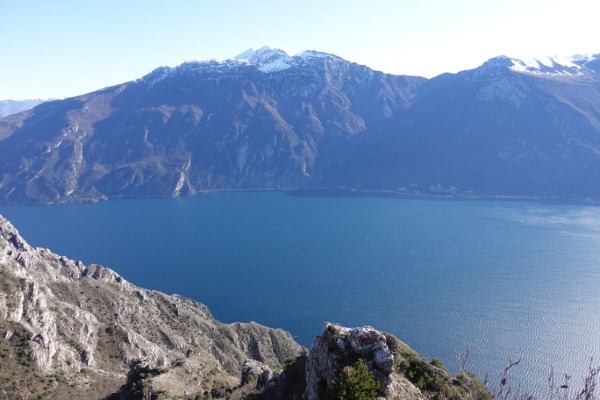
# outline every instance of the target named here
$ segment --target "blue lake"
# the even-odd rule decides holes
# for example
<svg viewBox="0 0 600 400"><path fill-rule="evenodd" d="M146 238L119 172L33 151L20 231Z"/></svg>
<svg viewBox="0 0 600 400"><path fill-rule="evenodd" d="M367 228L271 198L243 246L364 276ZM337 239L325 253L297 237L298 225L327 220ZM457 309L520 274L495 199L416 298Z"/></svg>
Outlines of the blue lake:
<svg viewBox="0 0 600 400"><path fill-rule="evenodd" d="M468 366L482 377L487 373L491 383L496 382L508 359L522 359L511 378L513 383L543 394L551 367L559 374L569 372L578 384L593 356L600 361L600 208L571 205L548 205L529 202L473 201L437 201L392 198L296 196L274 192L265 193L227 193L200 195L192 198L115 200L93 204L46 206L32 205L0 206L0 212L12 222L29 243L84 262L107 265L138 286L184 295L207 304L216 318L224 322L251 320L290 331L299 342L308 347L325 322L338 322L348 326L369 325L394 334L427 357L439 357L452 369L456 369L456 354L471 350Z"/></svg>

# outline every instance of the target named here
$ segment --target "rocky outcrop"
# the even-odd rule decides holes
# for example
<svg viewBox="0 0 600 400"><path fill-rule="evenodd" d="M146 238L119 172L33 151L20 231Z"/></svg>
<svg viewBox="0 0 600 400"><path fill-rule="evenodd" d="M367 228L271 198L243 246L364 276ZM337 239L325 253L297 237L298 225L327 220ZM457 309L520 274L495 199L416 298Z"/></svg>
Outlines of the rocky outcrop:
<svg viewBox="0 0 600 400"><path fill-rule="evenodd" d="M266 384L272 377L272 372L270 368L264 364L255 360L248 360L243 363L242 371L241 384L243 385L253 381L256 382L256 387L260 388Z"/></svg>
<svg viewBox="0 0 600 400"><path fill-rule="evenodd" d="M326 324L322 334L316 338L310 351L306 364L306 388L305 395L308 400L318 400L321 394L339 374L345 366L354 365L359 359L363 360L375 378L380 384L380 394L387 399L418 399L422 398L420 391L403 377L394 372L394 355L387 345L387 336L370 326L352 328L348 328L333 324Z"/></svg>
<svg viewBox="0 0 600 400"><path fill-rule="evenodd" d="M161 372L149 382L154 390L178 396L210 390L214 387L225 388L237 386L246 360L259 362L268 369L278 369L285 360L299 355L302 349L287 332L268 328L255 323L223 324L215 321L205 306L191 300L140 288L128 282L112 270L98 265L86 265L55 254L48 250L29 246L9 222L0 216L0 347L15 339L13 333L21 331L25 348L22 358L31 360L39 374L47 376L62 375L79 388L81 393L78 398L98 398L101 393L92 390L92 383L102 380L113 390L124 383L132 365L159 368Z"/></svg>

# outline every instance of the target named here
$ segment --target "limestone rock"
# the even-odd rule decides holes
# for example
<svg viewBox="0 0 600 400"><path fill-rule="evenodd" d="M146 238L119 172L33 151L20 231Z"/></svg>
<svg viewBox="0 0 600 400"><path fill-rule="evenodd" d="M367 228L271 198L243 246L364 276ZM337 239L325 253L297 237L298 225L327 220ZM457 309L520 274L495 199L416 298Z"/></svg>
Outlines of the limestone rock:
<svg viewBox="0 0 600 400"><path fill-rule="evenodd" d="M242 370L241 384L243 385L248 383L252 381L256 381L256 388L262 388L272 377L273 373L271 369L266 365L258 361L254 360L246 360L243 365Z"/></svg>
<svg viewBox="0 0 600 400"><path fill-rule="evenodd" d="M222 324L216 321L204 305L182 297L139 288L109 269L98 265L88 265L57 255L46 249L34 248L27 244L7 220L0 216L0 341L9 341L15 328L22 329L27 335L28 356L42 374L50 375L59 373L81 389L80 399L100 397L107 394L91 390L91 382L100 379L115 390L124 383L132 365L142 364L165 371L151 382L154 391L162 391L176 397L215 387L233 387L239 384L243 363L247 360L259 362L269 370L280 368L285 360L300 355L302 347L294 341L289 333L282 330L268 328L255 323Z"/></svg>
<svg viewBox="0 0 600 400"><path fill-rule="evenodd" d="M364 361L374 376L381 383L381 393L390 399L397 398L415 399L420 397L420 391L409 382L394 372L394 356L388 347L386 335L369 326L353 328L348 328L333 324L326 324L321 336L316 337L308 357L306 368L306 389L305 394L308 400L318 400L320 392L327 388L345 366L355 364L360 358Z"/></svg>

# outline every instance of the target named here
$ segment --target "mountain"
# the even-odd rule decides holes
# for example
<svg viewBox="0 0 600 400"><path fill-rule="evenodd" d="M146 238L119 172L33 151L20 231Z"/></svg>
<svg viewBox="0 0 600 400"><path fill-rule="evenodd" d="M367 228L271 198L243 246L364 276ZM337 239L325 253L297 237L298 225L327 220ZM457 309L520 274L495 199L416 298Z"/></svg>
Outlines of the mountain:
<svg viewBox="0 0 600 400"><path fill-rule="evenodd" d="M162 67L137 80L69 99L44 103L29 111L0 119L0 203L40 202L44 203L94 201L102 198L192 195L201 191L234 190L343 189L476 197L556 198L600 202L600 187L594 184L600 175L600 86L600 55L523 61L499 56L472 70L440 75L431 79L385 74L326 53L307 51L292 56L279 49L260 48L223 61L188 62L174 68Z"/></svg>
<svg viewBox="0 0 600 400"><path fill-rule="evenodd" d="M340 166L340 171L329 184L361 185L365 187L420 194L439 194L470 197L474 196L572 199L600 202L600 187L596 183L600 177L600 55L565 63L529 63L505 57L491 59L478 68L453 74L444 74L426 81L414 89L410 107L389 120L389 124L373 147L362 153L362 157Z"/></svg>
<svg viewBox="0 0 600 400"><path fill-rule="evenodd" d="M32 99L30 100L0 100L0 118L13 114L28 110L41 103L49 100Z"/></svg>
<svg viewBox="0 0 600 400"><path fill-rule="evenodd" d="M325 53L305 52L291 57L279 50L262 49L230 60L185 63L175 68L161 67L138 80L77 97L43 104L26 113L8 117L0 121L0 152L7 155L1 163L0 199L4 202L61 202L93 200L108 197L141 196L178 196L208 190L285 189L316 185L329 164L351 157L355 148L351 137L374 130L395 113L410 105L411 90L425 79L387 75Z"/></svg>

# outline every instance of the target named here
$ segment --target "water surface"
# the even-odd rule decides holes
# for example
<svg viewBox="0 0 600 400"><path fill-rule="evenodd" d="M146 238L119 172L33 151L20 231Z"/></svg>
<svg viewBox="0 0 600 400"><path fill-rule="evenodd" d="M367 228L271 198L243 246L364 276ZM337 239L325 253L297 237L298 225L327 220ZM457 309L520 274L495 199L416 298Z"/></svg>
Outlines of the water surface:
<svg viewBox="0 0 600 400"><path fill-rule="evenodd" d="M225 193L173 199L113 200L99 203L52 206L0 206L0 213L7 217L31 245L45 247L74 259L106 265L139 286L187 296L207 304L216 318L224 322L253 320L266 325L288 329L300 343L308 347L325 322L338 322L349 326L368 325L391 332L428 357L438 357L454 369L456 355L471 348L469 367L482 376L488 373L493 383L509 359L522 359L512 381L542 394L550 369L573 374L577 381L586 370L592 355L599 361L600 305L600 209L594 207L494 201L436 201L392 198L291 196L283 193Z"/></svg>

